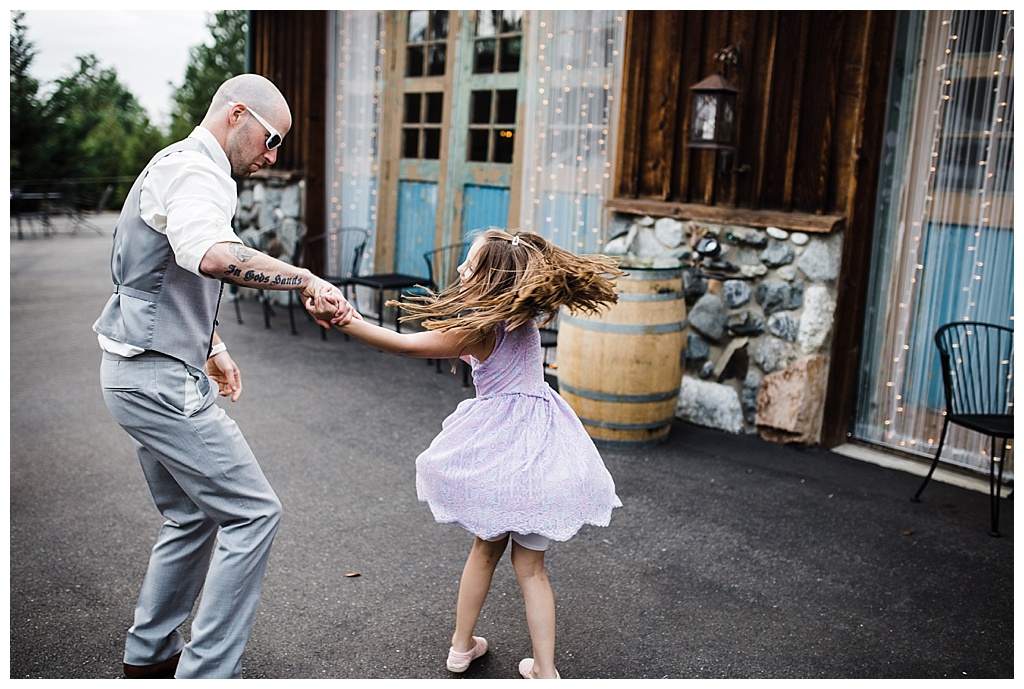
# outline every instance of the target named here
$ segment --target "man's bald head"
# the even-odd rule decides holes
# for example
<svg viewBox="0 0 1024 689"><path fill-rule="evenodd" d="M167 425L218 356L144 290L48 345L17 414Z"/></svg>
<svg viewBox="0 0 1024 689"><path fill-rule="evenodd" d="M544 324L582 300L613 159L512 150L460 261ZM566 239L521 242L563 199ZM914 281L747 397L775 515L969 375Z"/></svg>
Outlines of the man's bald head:
<svg viewBox="0 0 1024 689"><path fill-rule="evenodd" d="M291 123L290 109L285 98L274 84L263 76L255 74L242 74L228 79L218 89L212 100L211 105L204 120L204 126L211 117L217 118L233 103L242 103L252 108L283 130L290 129Z"/></svg>

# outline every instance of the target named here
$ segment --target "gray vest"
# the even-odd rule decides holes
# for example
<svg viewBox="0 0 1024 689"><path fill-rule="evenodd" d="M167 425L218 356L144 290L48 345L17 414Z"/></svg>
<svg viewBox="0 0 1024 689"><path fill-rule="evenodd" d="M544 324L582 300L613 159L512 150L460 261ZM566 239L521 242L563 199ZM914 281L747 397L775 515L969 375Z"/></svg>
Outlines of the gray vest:
<svg viewBox="0 0 1024 689"><path fill-rule="evenodd" d="M178 266L166 236L150 227L141 218L140 203L142 183L152 166L165 156L182 151L198 151L213 159L204 144L195 139L187 139L171 145L156 154L136 180L128 195L114 230L111 266L114 291L93 327L96 332L119 342L162 353L203 370L211 345L223 283L217 280L198 276Z"/></svg>

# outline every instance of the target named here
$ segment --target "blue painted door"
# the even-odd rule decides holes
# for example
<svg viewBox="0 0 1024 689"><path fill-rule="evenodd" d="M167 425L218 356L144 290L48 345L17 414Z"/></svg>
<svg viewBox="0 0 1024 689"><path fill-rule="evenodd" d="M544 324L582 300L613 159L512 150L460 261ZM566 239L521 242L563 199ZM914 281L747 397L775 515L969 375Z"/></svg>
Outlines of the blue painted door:
<svg viewBox="0 0 1024 689"><path fill-rule="evenodd" d="M420 276L426 268L422 254L440 246L465 241L474 231L488 227L509 227L512 209L514 156L522 74L523 10L487 10L469 11L415 10L400 13L396 24L404 38L399 44L398 75L399 92L393 102L400 103L401 121L395 197L395 270Z"/></svg>

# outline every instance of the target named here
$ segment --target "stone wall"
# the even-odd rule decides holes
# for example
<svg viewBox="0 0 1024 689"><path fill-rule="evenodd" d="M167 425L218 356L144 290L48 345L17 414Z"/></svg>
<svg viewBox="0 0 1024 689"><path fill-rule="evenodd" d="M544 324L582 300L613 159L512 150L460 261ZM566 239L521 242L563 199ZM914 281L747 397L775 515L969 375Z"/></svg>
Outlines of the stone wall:
<svg viewBox="0 0 1024 689"><path fill-rule="evenodd" d="M247 245L291 263L293 259L296 242L300 240L298 228L304 217L305 180L276 176L262 176L243 180L239 184L238 208L235 215L234 228L236 233ZM287 305L288 293L281 291L268 291L265 296L274 302L283 305ZM251 293L255 291L242 288L242 292Z"/></svg>
<svg viewBox="0 0 1024 689"><path fill-rule="evenodd" d="M811 234L770 227L763 228L617 214L612 220L612 236L604 252L622 256L623 266L652 267L686 266L684 281L688 328L686 367L681 385L677 416L690 422L734 433L757 433L774 442L818 443L842 247L842 232ZM697 253L700 240L709 237L717 239L721 252L716 256Z"/></svg>

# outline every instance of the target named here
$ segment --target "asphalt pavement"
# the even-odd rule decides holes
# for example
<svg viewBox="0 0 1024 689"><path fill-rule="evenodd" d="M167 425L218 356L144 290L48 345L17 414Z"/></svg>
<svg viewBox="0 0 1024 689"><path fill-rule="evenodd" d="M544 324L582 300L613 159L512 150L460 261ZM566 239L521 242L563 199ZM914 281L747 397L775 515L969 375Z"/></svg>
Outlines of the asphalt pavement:
<svg viewBox="0 0 1024 689"><path fill-rule="evenodd" d="M933 481L918 504L910 502L920 477L816 448L784 446L677 422L665 444L640 450L601 450L623 503L607 528L585 527L575 538L552 546L546 558L557 604L557 667L565 679L969 679L1014 678L1014 500L1002 502L1002 537L988 536L988 495ZM507 556L499 566L476 633L489 639L490 651L460 677L445 670L459 578L472 538L455 526L437 524L416 497L414 460L458 403L474 393L444 367L378 352L333 330L323 339L316 325L299 313L297 335L290 334L287 311L279 306L267 330L258 303L250 297L240 303L244 323L237 323L231 302L222 304L219 330L243 372L244 390L238 403L222 402L239 424L285 507L267 571L260 610L244 660L246 679L512 679L531 646L520 594ZM102 400L98 377L100 354L91 326L110 292L109 233L87 231L10 239L10 678L119 679L124 635L161 517L155 510L128 438L112 419Z"/></svg>

